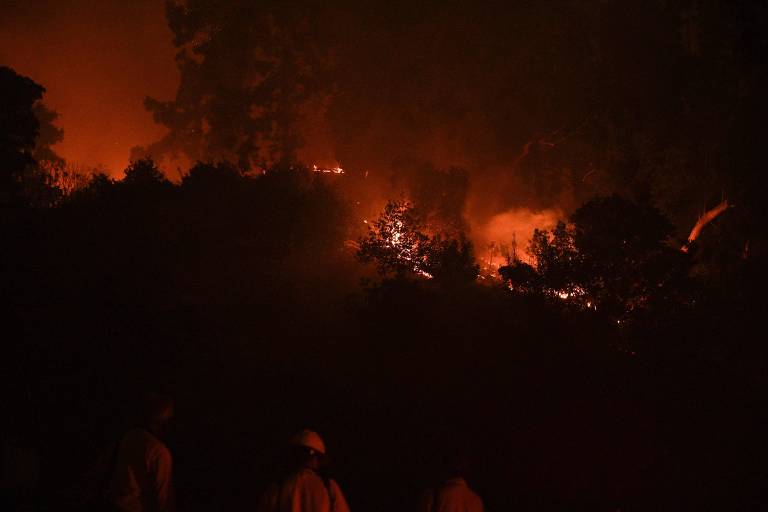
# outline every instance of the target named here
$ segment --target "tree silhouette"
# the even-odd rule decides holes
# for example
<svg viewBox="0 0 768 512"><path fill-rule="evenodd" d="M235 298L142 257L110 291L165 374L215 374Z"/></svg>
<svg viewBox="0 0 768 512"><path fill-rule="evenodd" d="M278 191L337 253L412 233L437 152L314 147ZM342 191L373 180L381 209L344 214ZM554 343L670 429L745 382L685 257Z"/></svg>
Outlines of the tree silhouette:
<svg viewBox="0 0 768 512"><path fill-rule="evenodd" d="M182 186L203 191L212 189L218 189L225 187L235 186L242 182L243 175L237 167L231 164L223 162L217 164L197 162L182 179Z"/></svg>
<svg viewBox="0 0 768 512"><path fill-rule="evenodd" d="M427 273L434 277L435 281L442 283L457 284L465 284L475 282L478 278L480 267L476 262L472 243L462 233L456 238L449 238L445 239L439 235L432 237L427 244L425 269Z"/></svg>
<svg viewBox="0 0 768 512"><path fill-rule="evenodd" d="M554 291L559 294L571 296L579 293L579 281L576 276L579 263L579 254L573 239L573 234L565 223L560 220L551 233L536 229L531 240L530 249L536 263L536 268L541 278L539 285L544 289Z"/></svg>
<svg viewBox="0 0 768 512"><path fill-rule="evenodd" d="M321 87L319 76L325 64L324 50L318 44L320 32L311 22L311 10L274 5L267 9L264 5L242 0L223 4L206 0L197 0L183 3L168 2L166 12L169 26L174 35L181 80L175 99L167 102L148 97L144 103L156 120L170 130L167 136L146 148L136 148L134 156L152 155L159 157L180 152L192 160L227 160L235 162L241 169L265 168L277 164L284 167L297 164L296 152L302 143L298 127L302 110L310 104L321 109L328 89Z"/></svg>
<svg viewBox="0 0 768 512"><path fill-rule="evenodd" d="M159 194L172 190L172 185L155 163L152 158L148 157L131 162L124 172L124 179L118 183L120 190L127 191L136 196L145 196L148 198L156 198Z"/></svg>
<svg viewBox="0 0 768 512"><path fill-rule="evenodd" d="M680 279L686 273L688 257L669 242L673 227L663 213L651 205L635 202L614 195L607 197L598 197L586 203L572 214L568 225L561 221L552 231L535 230L529 249L535 260L535 272L525 264L516 262L501 268L500 273L513 289L534 291L585 307L597 309L613 319L622 321L653 305L658 307L663 298L670 298L670 287L680 285Z"/></svg>
<svg viewBox="0 0 768 512"><path fill-rule="evenodd" d="M0 206L18 205L23 203L23 179L25 171L34 164L33 152L38 135L40 123L35 115L34 105L41 99L45 89L29 78L21 76L8 67L0 67Z"/></svg>
<svg viewBox="0 0 768 512"><path fill-rule="evenodd" d="M615 195L608 197L600 197L588 202L571 215L573 226L573 245L578 254L575 272L585 292L595 303L617 316L642 306L670 277L677 269L670 256L677 256L679 251L669 243L674 228L661 211L650 205L632 202Z"/></svg>

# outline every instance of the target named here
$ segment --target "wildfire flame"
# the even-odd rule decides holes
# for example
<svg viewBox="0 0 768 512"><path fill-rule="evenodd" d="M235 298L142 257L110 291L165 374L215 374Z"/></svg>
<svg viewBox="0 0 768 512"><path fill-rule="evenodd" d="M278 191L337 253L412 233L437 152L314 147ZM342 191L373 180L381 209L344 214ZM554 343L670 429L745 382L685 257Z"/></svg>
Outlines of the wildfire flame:
<svg viewBox="0 0 768 512"><path fill-rule="evenodd" d="M690 244L696 240L705 226L729 208L729 203L727 198L715 207L701 215L691 231L686 243L681 248L681 252L688 252Z"/></svg>
<svg viewBox="0 0 768 512"><path fill-rule="evenodd" d="M339 166L333 167L319 167L313 163L313 171L317 173L336 174L343 174L345 173L344 169Z"/></svg>
<svg viewBox="0 0 768 512"><path fill-rule="evenodd" d="M405 232L404 234L405 227L403 222L399 220L394 223L394 228L391 233L390 237L386 241L387 245L393 248L397 251L398 258L413 265L412 269L417 274L429 279L434 278L431 274L421 269L415 259L411 249L404 242Z"/></svg>
<svg viewBox="0 0 768 512"><path fill-rule="evenodd" d="M533 210L526 208L514 208L494 215L483 224L474 224L474 239L475 245L478 249L478 260L481 266L481 279L499 279L498 268L503 265L507 264L512 260L519 260L530 264L534 263L527 247L535 229L553 229L558 219L563 217L563 213L556 209Z"/></svg>

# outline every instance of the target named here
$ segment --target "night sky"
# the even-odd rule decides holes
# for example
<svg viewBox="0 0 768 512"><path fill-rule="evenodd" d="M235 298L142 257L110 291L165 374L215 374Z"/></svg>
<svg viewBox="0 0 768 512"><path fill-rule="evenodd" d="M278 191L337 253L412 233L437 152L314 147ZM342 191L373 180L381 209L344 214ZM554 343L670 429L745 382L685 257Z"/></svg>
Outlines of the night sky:
<svg viewBox="0 0 768 512"><path fill-rule="evenodd" d="M164 130L153 123L142 102L147 93L163 96L172 94L178 82L178 75L173 62L172 36L164 20L163 2L148 0L117 2L67 1L11 1L3 3L3 13L0 17L0 60L25 75L33 76L48 89L44 101L60 114L59 125L65 128L65 140L55 148L66 159L90 166L102 165L112 174L118 175L127 164L131 146L145 144L162 135ZM103 116L106 109L111 112L111 116Z"/></svg>

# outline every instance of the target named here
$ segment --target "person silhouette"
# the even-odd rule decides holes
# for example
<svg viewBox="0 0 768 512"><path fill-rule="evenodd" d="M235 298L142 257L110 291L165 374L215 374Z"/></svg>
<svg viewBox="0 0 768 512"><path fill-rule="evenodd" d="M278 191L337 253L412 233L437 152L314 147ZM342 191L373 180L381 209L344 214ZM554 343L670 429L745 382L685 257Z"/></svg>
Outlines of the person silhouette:
<svg viewBox="0 0 768 512"><path fill-rule="evenodd" d="M321 436L312 430L304 429L296 434L291 441L288 460L287 471L279 481L270 485L262 498L259 509L260 512L349 512L349 507L341 490L334 480L323 475L322 470L327 464L326 448Z"/></svg>
<svg viewBox="0 0 768 512"><path fill-rule="evenodd" d="M461 454L457 453L448 455L442 462L439 473L438 484L424 492L417 508L418 512L483 512L484 508L482 500L469 486L464 477L466 470L466 458Z"/></svg>
<svg viewBox="0 0 768 512"><path fill-rule="evenodd" d="M106 500L117 512L172 512L175 508L172 480L172 455L161 439L174 413L174 402L167 396L151 393L145 401L139 425L126 433L118 443L111 475L106 493Z"/></svg>

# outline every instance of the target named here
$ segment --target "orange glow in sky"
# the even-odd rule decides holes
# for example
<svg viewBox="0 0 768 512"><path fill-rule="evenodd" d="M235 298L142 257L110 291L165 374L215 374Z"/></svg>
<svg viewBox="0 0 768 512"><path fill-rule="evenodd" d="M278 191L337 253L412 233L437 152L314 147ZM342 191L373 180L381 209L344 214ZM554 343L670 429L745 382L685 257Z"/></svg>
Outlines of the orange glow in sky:
<svg viewBox="0 0 768 512"><path fill-rule="evenodd" d="M171 32L166 26L163 2L159 0L137 0L130 2L111 2L31 0L10 7L10 15L0 22L0 65L6 65L31 78L48 89L43 101L60 114L57 124L64 129L64 141L53 148L63 157L78 164L105 167L110 174L120 175L127 164L131 147L155 141L164 134L164 128L154 123L150 114L143 107L144 97L172 98L178 84L178 73L175 66Z"/></svg>

